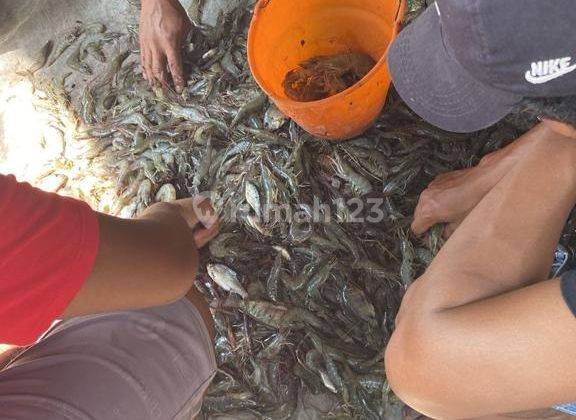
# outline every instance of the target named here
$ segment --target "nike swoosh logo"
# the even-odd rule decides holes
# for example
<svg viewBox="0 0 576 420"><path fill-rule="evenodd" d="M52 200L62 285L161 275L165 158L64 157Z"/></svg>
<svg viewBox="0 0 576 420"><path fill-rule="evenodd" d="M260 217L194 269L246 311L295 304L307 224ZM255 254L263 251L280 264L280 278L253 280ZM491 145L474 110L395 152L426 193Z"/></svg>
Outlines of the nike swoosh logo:
<svg viewBox="0 0 576 420"><path fill-rule="evenodd" d="M527 71L525 76L527 81L533 84L541 84L546 83L550 81L565 75L575 70L576 70L576 64L569 67L567 67L549 75L543 76L532 76L531 71Z"/></svg>

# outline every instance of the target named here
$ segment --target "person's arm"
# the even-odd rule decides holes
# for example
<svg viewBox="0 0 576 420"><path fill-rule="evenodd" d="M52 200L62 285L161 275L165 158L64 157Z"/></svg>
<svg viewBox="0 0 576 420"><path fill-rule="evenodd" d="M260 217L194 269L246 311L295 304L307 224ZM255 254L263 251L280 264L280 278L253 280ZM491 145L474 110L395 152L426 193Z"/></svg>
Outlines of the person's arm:
<svg viewBox="0 0 576 420"><path fill-rule="evenodd" d="M208 210L207 202L195 205L196 201L191 199L155 204L136 220L124 220L95 213L85 203L38 190L25 183L18 183L14 177L0 175L0 343L27 345L32 343L58 318L109 311L140 308L165 304L184 296L194 281L198 262L197 248L203 246L218 231L218 223Z"/></svg>
<svg viewBox="0 0 576 420"><path fill-rule="evenodd" d="M152 206L137 220L126 220L99 214L100 242L96 259L91 272L78 293L64 312L63 317L69 317L100 312L142 308L170 303L186 295L193 284L198 267L198 249L204 246L218 231L218 225L206 201L201 203L195 199L187 199L169 203L160 203ZM199 218L198 211L206 213Z"/></svg>
<svg viewBox="0 0 576 420"><path fill-rule="evenodd" d="M172 81L177 92L181 92L185 85L185 81L181 49L182 43L191 29L191 23L186 12L178 0L141 0L140 29L140 38L141 60L144 77L152 84L158 83L164 86L169 84L169 74L171 75Z"/></svg>
<svg viewBox="0 0 576 420"><path fill-rule="evenodd" d="M392 388L409 405L434 418L465 418L538 409L576 400L576 360L573 356L576 345L576 320L563 299L559 279L547 280L554 251L566 220L576 201L576 140L559 134L542 124L531 132L539 139L469 214L446 243L426 273L409 288L397 319L397 327L386 351L386 372ZM419 212L430 203L419 203ZM440 209L444 203L437 201L434 205Z"/></svg>

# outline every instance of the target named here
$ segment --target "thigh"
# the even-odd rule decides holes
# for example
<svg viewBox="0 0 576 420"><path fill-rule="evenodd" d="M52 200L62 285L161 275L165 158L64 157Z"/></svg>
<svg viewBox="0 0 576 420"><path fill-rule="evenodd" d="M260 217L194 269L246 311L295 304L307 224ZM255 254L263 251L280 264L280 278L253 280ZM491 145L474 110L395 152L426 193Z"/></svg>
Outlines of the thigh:
<svg viewBox="0 0 576 420"><path fill-rule="evenodd" d="M198 312L188 300L184 299L171 305L139 311L123 312L76 318L57 325L38 343L17 357L0 375L0 413L10 419L80 419L133 420L190 419L200 411L202 397L216 371L214 352L205 324Z"/></svg>

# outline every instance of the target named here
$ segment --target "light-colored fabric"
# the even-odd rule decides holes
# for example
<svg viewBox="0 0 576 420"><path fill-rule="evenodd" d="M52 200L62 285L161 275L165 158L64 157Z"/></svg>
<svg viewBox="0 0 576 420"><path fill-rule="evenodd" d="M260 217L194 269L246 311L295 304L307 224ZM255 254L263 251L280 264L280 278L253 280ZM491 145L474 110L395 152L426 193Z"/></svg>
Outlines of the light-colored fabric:
<svg viewBox="0 0 576 420"><path fill-rule="evenodd" d="M576 416L576 403L570 403L572 404L567 404L554 407L557 410L563 413L567 414L571 416Z"/></svg>
<svg viewBox="0 0 576 420"><path fill-rule="evenodd" d="M200 410L203 395L216 372L216 363L212 344L206 327L199 313L187 299L169 305L140 311L122 312L77 318L57 324L35 345L21 354L0 373L0 419L23 420L39 419L46 420L78 419L103 420L135 420L192 419Z"/></svg>

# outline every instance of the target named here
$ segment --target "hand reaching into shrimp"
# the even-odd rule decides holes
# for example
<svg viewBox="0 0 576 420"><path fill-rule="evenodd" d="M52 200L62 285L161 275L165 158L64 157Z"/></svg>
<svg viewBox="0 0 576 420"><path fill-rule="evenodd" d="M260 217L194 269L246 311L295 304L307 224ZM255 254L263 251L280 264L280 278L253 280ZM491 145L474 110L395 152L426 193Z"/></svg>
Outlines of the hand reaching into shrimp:
<svg viewBox="0 0 576 420"><path fill-rule="evenodd" d="M165 87L170 85L169 77L171 78L176 91L181 92L185 85L185 79L181 51L182 42L191 30L192 25L184 9L178 0L142 0L142 6L140 18L140 41L142 65L144 76L151 84L159 84Z"/></svg>

